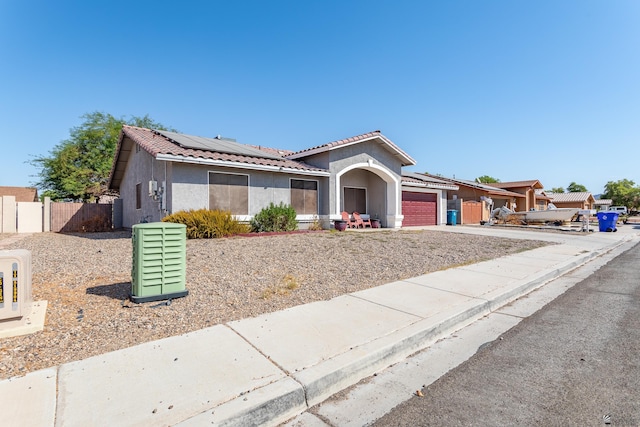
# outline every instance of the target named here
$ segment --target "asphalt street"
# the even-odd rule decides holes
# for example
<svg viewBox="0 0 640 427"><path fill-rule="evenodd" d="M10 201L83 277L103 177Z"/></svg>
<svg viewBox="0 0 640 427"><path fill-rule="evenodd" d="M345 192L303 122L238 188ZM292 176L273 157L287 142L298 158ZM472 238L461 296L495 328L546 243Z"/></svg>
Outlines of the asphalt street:
<svg viewBox="0 0 640 427"><path fill-rule="evenodd" d="M375 423L377 427L392 426L469 425L536 425L567 426L640 425L640 245L636 245L607 264L533 315L525 319L495 340L485 345L471 358L422 390L423 397L416 396L397 407Z"/></svg>

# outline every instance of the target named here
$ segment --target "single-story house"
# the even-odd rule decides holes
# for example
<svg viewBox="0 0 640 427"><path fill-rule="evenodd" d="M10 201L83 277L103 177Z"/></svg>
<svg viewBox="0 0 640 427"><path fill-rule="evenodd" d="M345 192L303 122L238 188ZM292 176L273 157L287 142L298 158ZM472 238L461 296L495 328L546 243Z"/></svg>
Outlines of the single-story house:
<svg viewBox="0 0 640 427"><path fill-rule="evenodd" d="M595 199L593 204L595 209L598 211L607 211L611 207L613 203L612 199Z"/></svg>
<svg viewBox="0 0 640 427"><path fill-rule="evenodd" d="M595 200L591 192L570 192L566 193L545 193L550 198L552 203L558 208L572 208L587 209L589 210L594 209L594 204Z"/></svg>
<svg viewBox="0 0 640 427"><path fill-rule="evenodd" d="M525 196L521 203L517 205L516 211L545 210L547 207L549 199L542 191L544 187L539 180L527 180L523 181L501 182L491 184L492 186L514 192L522 194Z"/></svg>
<svg viewBox="0 0 640 427"><path fill-rule="evenodd" d="M247 221L271 203L291 204L296 211L301 228L318 218L325 228L334 220L340 219L342 211L363 213L379 219L383 227L396 228L403 225L403 199L412 193L428 194L430 206L436 206L437 213L429 218L435 223L442 223L446 215L446 191L452 187L432 182L415 183L403 180L401 168L417 164L413 159L379 131L374 131L295 152L239 143L232 139L220 137L208 138L123 125L119 138L108 187L119 192L122 203L122 221L125 228L144 221L158 221L165 216L178 211L203 208L228 210L240 220Z"/></svg>
<svg viewBox="0 0 640 427"><path fill-rule="evenodd" d="M37 188L27 187L4 186L0 186L0 197L7 196L11 196L15 197L15 202L39 202Z"/></svg>
<svg viewBox="0 0 640 427"><path fill-rule="evenodd" d="M525 195L515 192L495 187L494 184L486 184L475 181L465 180L454 178L436 177L455 184L460 188L454 191L448 191L449 200L456 200L461 199L467 201L489 201L495 209L504 206L512 209L522 203Z"/></svg>

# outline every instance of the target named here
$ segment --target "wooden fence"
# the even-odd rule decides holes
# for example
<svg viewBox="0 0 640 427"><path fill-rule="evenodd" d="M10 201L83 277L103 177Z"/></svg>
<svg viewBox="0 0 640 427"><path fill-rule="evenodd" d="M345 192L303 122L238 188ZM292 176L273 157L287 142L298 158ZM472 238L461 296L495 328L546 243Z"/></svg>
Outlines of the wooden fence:
<svg viewBox="0 0 640 427"><path fill-rule="evenodd" d="M51 232L82 232L107 231L112 229L113 208L113 204L94 204L59 202L51 203Z"/></svg>
<svg viewBox="0 0 640 427"><path fill-rule="evenodd" d="M482 219L482 215L483 203L475 201L464 201L462 204L462 224L479 224Z"/></svg>

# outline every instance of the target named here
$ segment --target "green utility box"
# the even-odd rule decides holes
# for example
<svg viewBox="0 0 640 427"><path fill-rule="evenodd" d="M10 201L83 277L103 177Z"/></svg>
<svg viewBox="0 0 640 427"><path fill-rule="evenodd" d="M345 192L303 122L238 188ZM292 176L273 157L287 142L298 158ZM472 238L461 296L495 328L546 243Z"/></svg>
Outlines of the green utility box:
<svg viewBox="0 0 640 427"><path fill-rule="evenodd" d="M158 222L154 223L145 223L133 225L132 230L133 257L132 264L132 281L131 300L136 303L177 298L186 296L189 292L185 289L186 275L186 226L182 224Z"/></svg>

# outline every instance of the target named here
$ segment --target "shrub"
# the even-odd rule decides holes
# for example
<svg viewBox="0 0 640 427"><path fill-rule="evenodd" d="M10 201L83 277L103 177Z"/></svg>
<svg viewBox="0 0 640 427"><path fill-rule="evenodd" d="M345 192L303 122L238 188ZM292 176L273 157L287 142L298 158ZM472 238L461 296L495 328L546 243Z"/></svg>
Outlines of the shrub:
<svg viewBox="0 0 640 427"><path fill-rule="evenodd" d="M323 230L322 224L321 223L318 217L314 215L312 222L309 224L308 229L309 230L316 231Z"/></svg>
<svg viewBox="0 0 640 427"><path fill-rule="evenodd" d="M215 238L226 237L242 233L248 233L249 229L248 225L241 223L228 211L201 209L199 210L179 211L162 219L163 222L168 222L182 224L186 225L186 236L190 239Z"/></svg>
<svg viewBox="0 0 640 427"><path fill-rule="evenodd" d="M263 209L251 220L251 228L252 232L265 232L292 231L297 229L296 212L290 205L284 205L282 202L278 205L274 205L274 203L270 203L269 207Z"/></svg>
<svg viewBox="0 0 640 427"><path fill-rule="evenodd" d="M281 280L279 284L270 286L262 292L262 299L266 300L272 297L277 296L287 296L293 291L300 287L300 282L298 278L290 274L286 274Z"/></svg>

